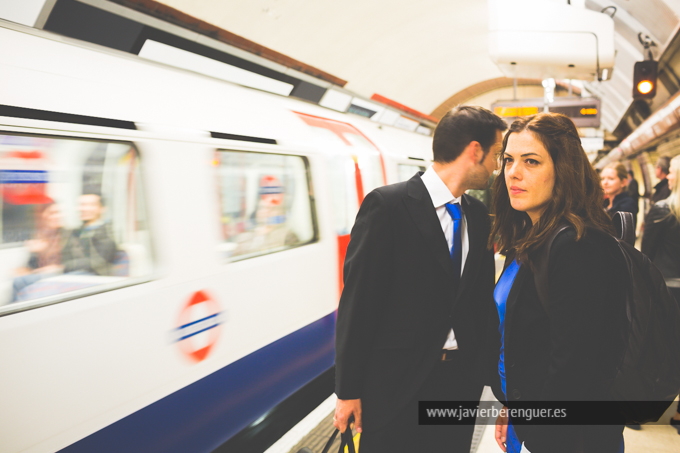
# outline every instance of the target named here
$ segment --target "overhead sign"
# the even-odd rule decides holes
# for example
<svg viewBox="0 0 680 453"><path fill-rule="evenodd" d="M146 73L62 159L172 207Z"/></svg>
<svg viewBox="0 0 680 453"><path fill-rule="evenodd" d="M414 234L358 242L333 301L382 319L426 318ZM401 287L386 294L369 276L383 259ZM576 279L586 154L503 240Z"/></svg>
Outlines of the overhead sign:
<svg viewBox="0 0 680 453"><path fill-rule="evenodd" d="M572 119L577 127L589 127L600 128L601 100L594 97L585 98L575 97L556 97L554 101L549 104L549 112L554 113L560 113L565 115ZM494 112L510 123L518 118L536 114L544 110L544 98L531 98L526 99L503 101L498 101L491 106Z"/></svg>
<svg viewBox="0 0 680 453"><path fill-rule="evenodd" d="M205 359L215 345L219 337L222 312L218 303L210 297L203 291L196 291L180 312L177 328L173 331L173 336L183 354L192 361L199 362Z"/></svg>

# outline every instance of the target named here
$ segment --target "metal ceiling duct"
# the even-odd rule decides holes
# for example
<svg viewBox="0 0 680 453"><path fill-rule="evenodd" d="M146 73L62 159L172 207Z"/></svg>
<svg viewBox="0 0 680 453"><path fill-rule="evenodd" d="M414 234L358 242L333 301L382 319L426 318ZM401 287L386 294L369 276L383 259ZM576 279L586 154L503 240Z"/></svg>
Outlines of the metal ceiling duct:
<svg viewBox="0 0 680 453"><path fill-rule="evenodd" d="M609 164L633 156L640 151L644 149L655 140L660 138L672 131L680 127L680 91L674 95L660 108L652 115L643 122L637 129L622 141L619 146L610 151L604 158L597 162L594 168L602 169Z"/></svg>

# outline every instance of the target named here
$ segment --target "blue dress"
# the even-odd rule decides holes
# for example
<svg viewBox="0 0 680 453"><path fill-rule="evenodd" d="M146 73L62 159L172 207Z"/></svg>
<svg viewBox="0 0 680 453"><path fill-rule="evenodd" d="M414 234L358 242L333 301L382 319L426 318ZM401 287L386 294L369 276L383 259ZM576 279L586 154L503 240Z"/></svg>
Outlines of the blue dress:
<svg viewBox="0 0 680 453"><path fill-rule="evenodd" d="M499 328L502 340L500 353L499 366L499 374L501 379L502 391L506 395L506 383L504 361L504 326L506 307L506 301L520 267L520 264L515 260L505 269L496 286L494 292L494 298L496 303L500 321ZM522 446L510 421L508 425L506 440L507 453L520 453Z"/></svg>

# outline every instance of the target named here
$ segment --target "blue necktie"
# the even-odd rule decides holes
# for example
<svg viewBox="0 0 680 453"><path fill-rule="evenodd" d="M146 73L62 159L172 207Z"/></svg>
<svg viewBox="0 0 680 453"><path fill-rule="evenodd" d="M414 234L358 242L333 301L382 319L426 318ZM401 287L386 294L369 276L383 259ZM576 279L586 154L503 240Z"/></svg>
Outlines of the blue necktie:
<svg viewBox="0 0 680 453"><path fill-rule="evenodd" d="M454 278L455 287L458 288L461 274L462 254L461 224L462 220L462 213L459 203L447 203L446 206L447 211L453 220L453 235L451 251L451 257L453 262Z"/></svg>

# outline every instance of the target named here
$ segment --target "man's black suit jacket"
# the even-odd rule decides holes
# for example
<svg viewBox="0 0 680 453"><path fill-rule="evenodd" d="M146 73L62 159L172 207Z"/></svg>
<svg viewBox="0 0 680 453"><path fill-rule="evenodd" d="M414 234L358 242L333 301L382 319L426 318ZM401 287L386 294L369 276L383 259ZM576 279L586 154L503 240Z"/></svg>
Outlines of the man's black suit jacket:
<svg viewBox="0 0 680 453"><path fill-rule="evenodd" d="M344 288L338 308L336 339L336 393L339 399L362 399L363 429L374 430L386 424L394 413L409 402L442 355L442 349L449 331L453 327L460 352L466 363L466 369L483 383L496 373L500 340L498 333L498 317L493 300L494 270L493 252L486 248L491 226L488 211L480 201L466 195L462 196L462 206L467 224L469 248L459 288L454 287L452 262L449 249L432 201L419 173L408 181L379 188L368 194L362 204L352 231L344 267Z"/></svg>

